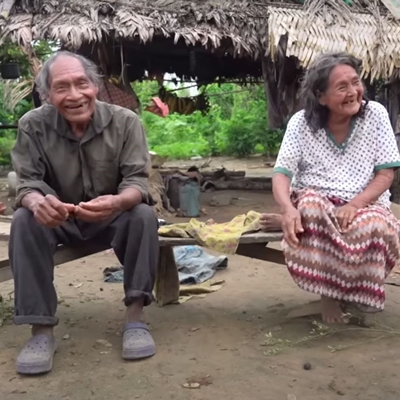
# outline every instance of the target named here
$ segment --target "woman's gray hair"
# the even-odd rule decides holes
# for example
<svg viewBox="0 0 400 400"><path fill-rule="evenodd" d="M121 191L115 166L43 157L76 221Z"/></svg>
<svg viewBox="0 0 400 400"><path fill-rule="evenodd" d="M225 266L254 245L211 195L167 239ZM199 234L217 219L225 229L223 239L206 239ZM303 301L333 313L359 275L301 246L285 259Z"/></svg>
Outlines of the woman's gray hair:
<svg viewBox="0 0 400 400"><path fill-rule="evenodd" d="M36 88L42 101L47 101L50 91L50 85L51 67L54 63L59 57L70 57L79 60L83 67L86 75L91 83L98 87L100 87L102 80L97 67L92 61L78 54L67 51L59 51L50 57L43 65L35 80Z"/></svg>
<svg viewBox="0 0 400 400"><path fill-rule="evenodd" d="M326 127L328 119L329 113L328 107L321 105L319 101L320 96L325 93L328 88L330 75L333 69L339 65L347 65L353 68L359 76L361 72L361 60L344 52L338 53L328 53L318 56L306 73L303 80L301 94L304 103L305 115L306 120L310 128L315 132L320 129ZM362 116L368 101L364 94L365 103L360 109L358 116Z"/></svg>

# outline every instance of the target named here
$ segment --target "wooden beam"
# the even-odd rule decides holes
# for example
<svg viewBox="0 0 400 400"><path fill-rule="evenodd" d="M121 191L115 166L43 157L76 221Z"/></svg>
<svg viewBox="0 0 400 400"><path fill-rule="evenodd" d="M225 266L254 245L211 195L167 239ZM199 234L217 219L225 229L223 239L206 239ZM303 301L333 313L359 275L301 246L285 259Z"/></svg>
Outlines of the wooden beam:
<svg viewBox="0 0 400 400"><path fill-rule="evenodd" d="M213 186L215 190L245 190L268 191L272 190L272 178L261 178L263 179L252 178L248 178L229 180L225 180L209 181L207 186Z"/></svg>
<svg viewBox="0 0 400 400"><path fill-rule="evenodd" d="M102 243L89 241L72 246L59 246L55 254L54 259L54 265L60 265L94 254L104 251L110 248L110 246ZM9 259L4 260L0 261L0 283L8 280L12 279L12 275L11 270L9 263Z"/></svg>
<svg viewBox="0 0 400 400"><path fill-rule="evenodd" d="M12 274L11 269L9 266L9 260L7 259L5 260L0 261L0 283L3 282L7 281L11 279L12 279Z"/></svg>
<svg viewBox="0 0 400 400"><path fill-rule="evenodd" d="M112 247L108 244L101 243L94 241L90 241L68 246L60 246L57 251L54 257L54 263L56 266L88 256L104 251Z"/></svg>
<svg viewBox="0 0 400 400"><path fill-rule="evenodd" d="M258 232L242 235L239 242L241 244L250 244L261 243L266 244L272 242L278 242L282 240L283 236L282 232ZM160 247L171 246L194 245L199 245L198 241L193 238L180 238L174 237L160 236L159 241Z"/></svg>
<svg viewBox="0 0 400 400"><path fill-rule="evenodd" d="M262 243L256 243L252 244L240 244L237 250L236 254L247 257L274 263L285 265L285 259L281 250L266 247L266 245Z"/></svg>

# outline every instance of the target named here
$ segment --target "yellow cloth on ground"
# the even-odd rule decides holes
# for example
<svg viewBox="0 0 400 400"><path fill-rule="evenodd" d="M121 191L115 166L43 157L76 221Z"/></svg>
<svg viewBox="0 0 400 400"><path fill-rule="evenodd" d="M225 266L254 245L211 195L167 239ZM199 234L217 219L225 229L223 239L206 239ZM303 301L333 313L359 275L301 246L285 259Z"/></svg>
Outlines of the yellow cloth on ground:
<svg viewBox="0 0 400 400"><path fill-rule="evenodd" d="M254 211L250 211L246 214L237 216L230 221L225 223L216 223L212 219L205 222L201 222L195 219L191 219L188 223L181 223L159 227L159 235L170 237L181 237L185 238L192 237L202 246L225 254L235 254L239 243L240 237L246 233L255 232L260 230L259 218L261 214Z"/></svg>
<svg viewBox="0 0 400 400"><path fill-rule="evenodd" d="M214 292L222 288L225 282L224 280L216 281L209 280L202 283L191 285L180 285L179 298L176 302L180 304L185 303L185 302L194 298L202 298L206 297L206 294Z"/></svg>

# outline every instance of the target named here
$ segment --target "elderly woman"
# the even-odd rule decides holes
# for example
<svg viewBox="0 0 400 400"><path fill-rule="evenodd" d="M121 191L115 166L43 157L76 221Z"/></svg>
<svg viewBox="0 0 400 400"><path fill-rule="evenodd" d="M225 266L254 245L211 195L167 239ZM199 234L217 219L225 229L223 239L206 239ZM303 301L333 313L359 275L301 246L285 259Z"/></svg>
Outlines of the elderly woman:
<svg viewBox="0 0 400 400"><path fill-rule="evenodd" d="M384 281L400 256L399 238L400 224L390 210L390 189L394 176L394 169L400 167L400 157L387 111L378 103L365 100L363 84L360 79L360 60L344 53L320 55L307 73L303 83L303 97L305 101L305 109L295 114L289 122L274 170L273 185L274 196L282 211L282 217L262 215L261 222L265 226L280 221L284 235L284 253L290 274L300 288L321 296L323 320L328 323L347 323L342 307L347 303L354 303L365 310L383 310L385 298Z"/></svg>

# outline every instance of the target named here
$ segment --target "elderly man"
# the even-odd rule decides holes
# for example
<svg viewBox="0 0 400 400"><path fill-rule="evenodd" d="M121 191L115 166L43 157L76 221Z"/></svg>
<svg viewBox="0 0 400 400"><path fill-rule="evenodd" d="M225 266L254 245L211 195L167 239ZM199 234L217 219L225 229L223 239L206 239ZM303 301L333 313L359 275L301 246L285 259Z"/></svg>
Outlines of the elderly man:
<svg viewBox="0 0 400 400"><path fill-rule="evenodd" d="M12 153L13 165L20 181L16 201L17 208L12 222L9 255L15 283L15 324L32 324L32 336L19 355L17 361L17 372L24 374L38 374L50 371L56 346L53 329L59 323L56 316L57 296L53 283L54 271L53 256L58 245L72 244L94 239L111 245L124 268L124 282L126 313L121 356L129 361L154 356L155 345L147 326L142 320L143 307L151 304L158 254L157 219L151 207L147 188L150 162L145 133L137 116L132 111L96 100L99 78L94 64L79 55L61 51L49 59L43 66L36 80L38 92L46 104L28 113L20 120L17 140Z"/></svg>

